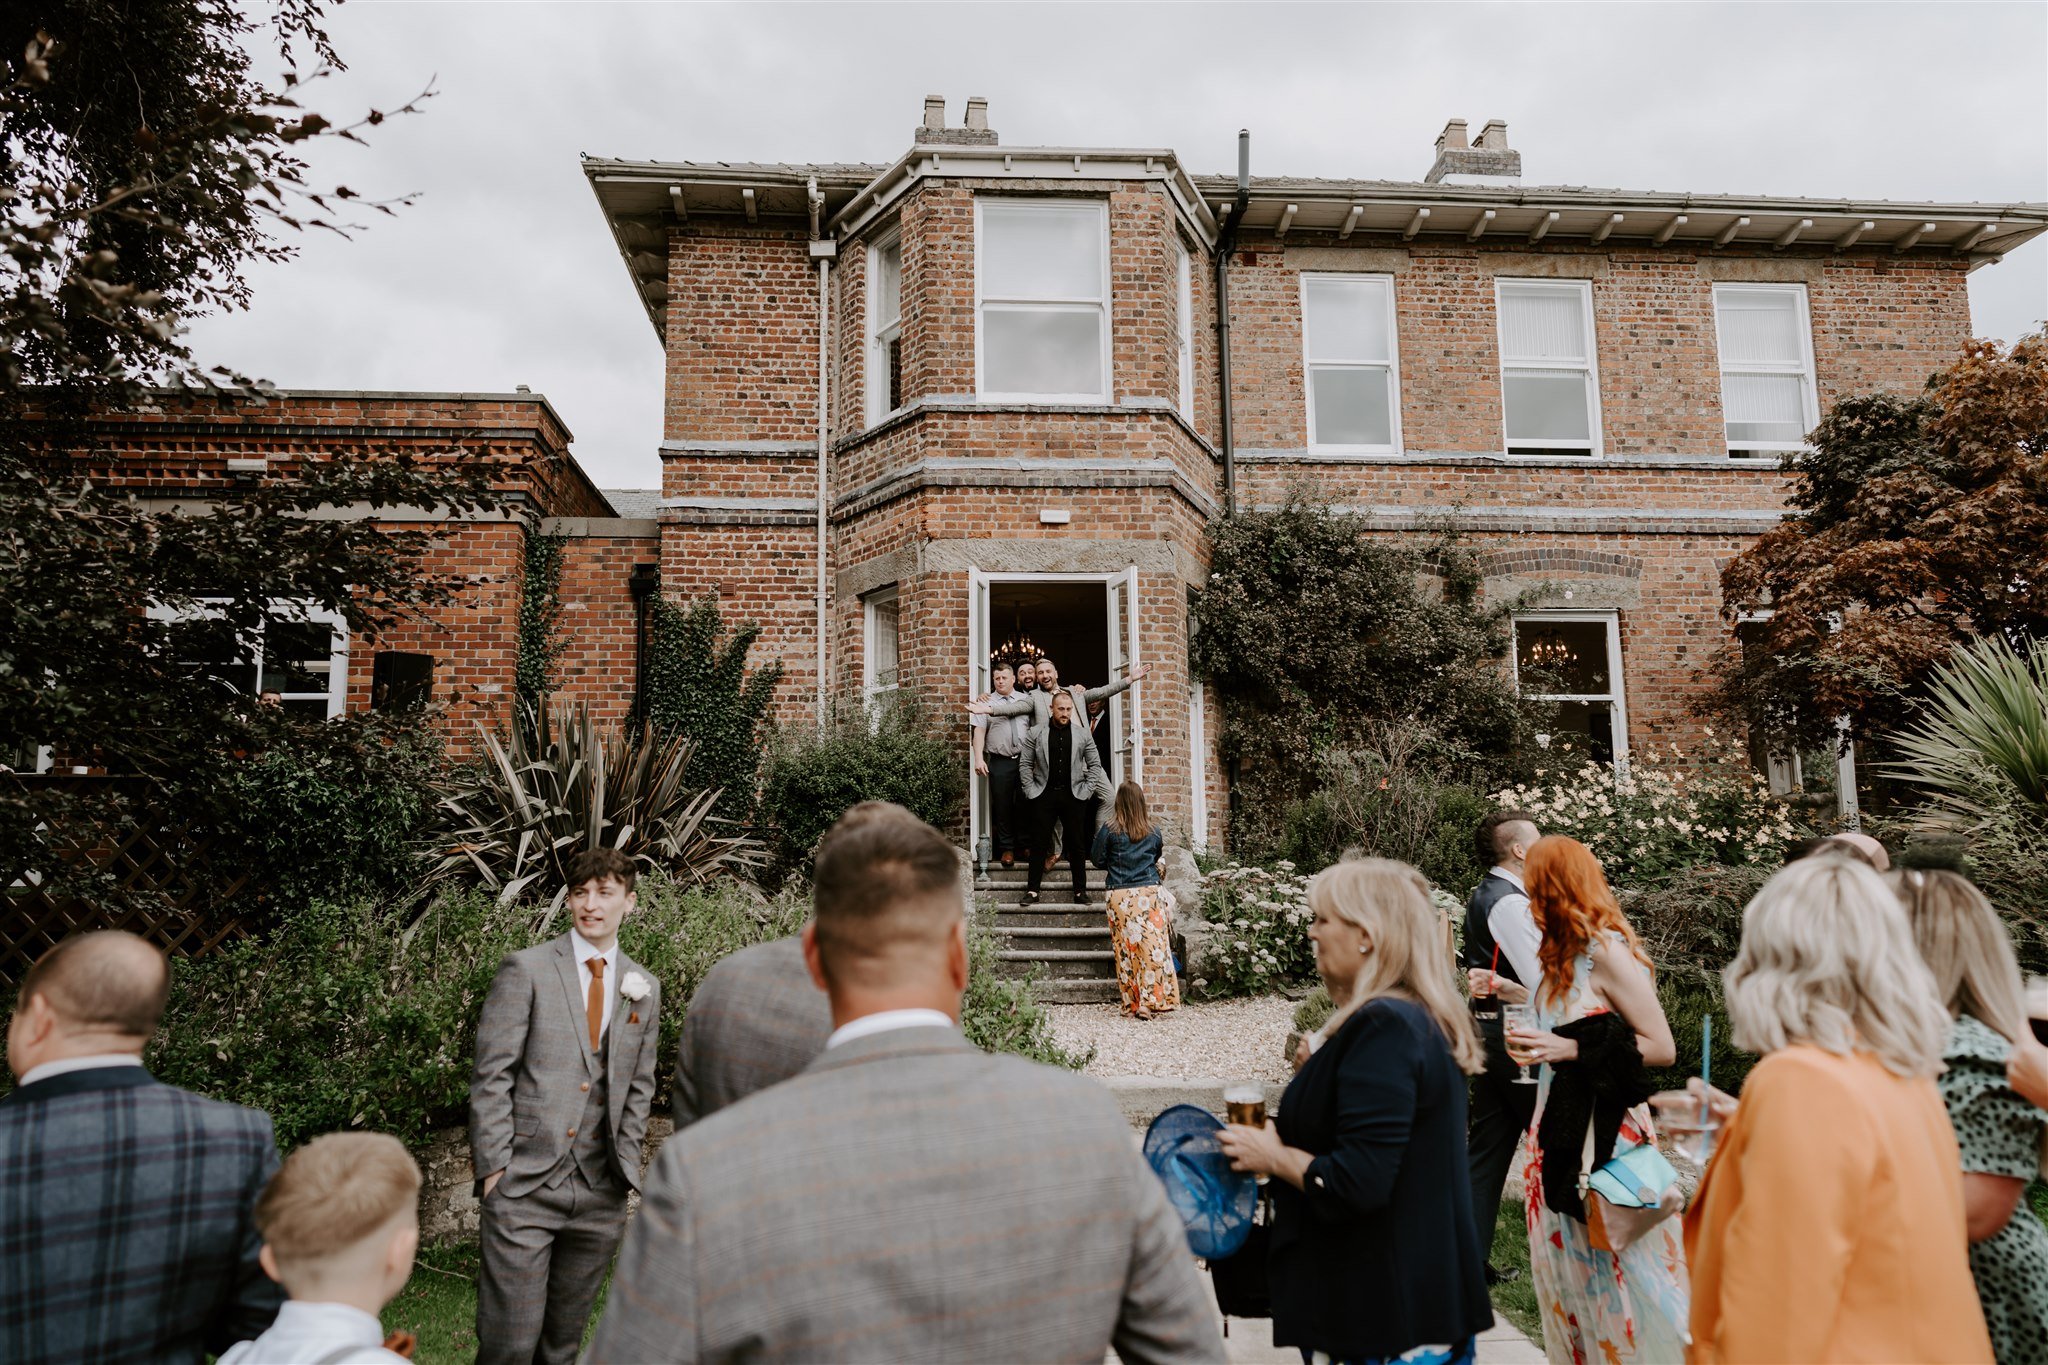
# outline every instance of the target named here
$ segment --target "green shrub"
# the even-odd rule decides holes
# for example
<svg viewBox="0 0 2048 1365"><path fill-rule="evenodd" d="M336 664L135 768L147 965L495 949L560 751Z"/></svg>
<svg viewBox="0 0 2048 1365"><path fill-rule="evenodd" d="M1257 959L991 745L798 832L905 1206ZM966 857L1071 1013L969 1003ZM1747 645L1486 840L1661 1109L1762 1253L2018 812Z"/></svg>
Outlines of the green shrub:
<svg viewBox="0 0 2048 1365"><path fill-rule="evenodd" d="M1656 969L1683 968L1716 971L1732 961L1740 945L1743 910L1777 868L1770 866L1725 866L1709 864L1680 869L1624 896L1624 907Z"/></svg>
<svg viewBox="0 0 2048 1365"><path fill-rule="evenodd" d="M762 631L757 623L741 623L726 635L716 596L708 596L684 609L656 596L649 619L646 672L647 717L660 730L688 736L695 744L689 773L692 785L720 789L718 813L737 819L750 819L755 801L765 720L784 669L774 661L749 671L746 657Z"/></svg>
<svg viewBox="0 0 2048 1365"><path fill-rule="evenodd" d="M1686 966L1659 967L1656 977L1658 994L1674 1039L1677 1060L1672 1067L1651 1069L1649 1075L1657 1090L1684 1088L1687 1078L1700 1074L1703 1021L1711 1015L1713 1022L1711 1082L1722 1089L1735 1094L1758 1058L1734 1048L1719 971Z"/></svg>
<svg viewBox="0 0 2048 1365"><path fill-rule="evenodd" d="M970 927L970 975L962 1006L962 1028L969 1041L986 1051L1012 1053L1034 1061L1079 1071L1093 1058L1093 1050L1081 1055L1063 1047L1053 1038L1049 1018L1033 993L1033 978L1007 976L998 959L999 935L978 922Z"/></svg>
<svg viewBox="0 0 2048 1365"><path fill-rule="evenodd" d="M1606 763L1587 760L1574 766L1536 770L1530 780L1497 793L1496 802L1530 811L1546 834L1567 834L1587 845L1601 861L1611 884L1638 885L1700 864L1774 867L1795 831L1787 806L1772 796L1742 747L1709 731L1701 752L1689 756L1675 743L1666 754L1652 747L1632 760L1625 776Z"/></svg>
<svg viewBox="0 0 2048 1365"><path fill-rule="evenodd" d="M1333 999L1326 987L1318 985L1297 1006L1292 1019L1292 1027L1295 1032L1306 1035L1322 1027L1334 1013L1335 1007Z"/></svg>
<svg viewBox="0 0 2048 1365"><path fill-rule="evenodd" d="M501 903L536 902L543 907L534 917L536 932L545 932L568 896L567 865L587 848L615 847L647 871L656 869L697 882L750 872L762 862L761 845L712 812L718 793L690 784L692 740L630 725L601 729L583 701L555 707L519 705L509 748L485 732L485 761L459 771L439 786L428 886L476 886L491 891Z"/></svg>
<svg viewBox="0 0 2048 1365"><path fill-rule="evenodd" d="M1456 780L1457 771L1471 771L1474 765L1445 752L1445 745L1431 729L1412 722L1371 726L1364 746L1332 751L1321 759L1321 790L1290 807L1282 821L1280 854L1300 867L1316 871L1336 861L1348 850L1410 863L1433 884L1464 894L1474 887L1484 872L1473 850L1473 831L1493 805L1484 793Z"/></svg>
<svg viewBox="0 0 2048 1365"><path fill-rule="evenodd" d="M442 896L410 928L362 903L320 904L286 918L271 934L176 967L170 1005L149 1057L154 1072L168 1082L269 1111L287 1148L326 1131L356 1128L390 1132L415 1143L434 1128L458 1124L465 1115L478 1013L502 956L552 936L535 933L528 915L473 892ZM685 1003L711 964L736 947L793 932L809 911L799 899L765 900L735 883L690 888L658 875L641 879L639 909L621 928L622 948L660 980L664 995L656 1104L663 1107Z"/></svg>
<svg viewBox="0 0 2048 1365"><path fill-rule="evenodd" d="M865 800L893 801L942 831L959 823L965 791L964 761L944 739L921 727L914 706L903 704L884 708L872 723L863 714L840 715L822 730L794 724L779 730L771 743L765 763L758 819L772 843L774 875L785 876L806 866L824 833L851 807Z"/></svg>
<svg viewBox="0 0 2048 1365"><path fill-rule="evenodd" d="M1194 993L1214 997L1266 994L1285 986L1301 984L1315 978L1313 947L1306 932L1312 916L1306 900L1306 878L1296 874L1293 864L1284 860L1271 869L1231 862L1204 877L1202 915L1213 927L1204 942L1198 976L1189 983Z"/></svg>
<svg viewBox="0 0 2048 1365"><path fill-rule="evenodd" d="M231 838L228 861L245 869L272 906L286 913L319 900L382 899L416 880L419 871L418 836L432 809L432 788L441 771L442 741L426 713L365 712L310 724L284 714L262 717L264 747L246 760L229 765L216 803Z"/></svg>
<svg viewBox="0 0 2048 1365"><path fill-rule="evenodd" d="M524 705L539 706L555 685L555 667L564 646L558 626L562 607L559 590L564 537L539 534L529 526L525 541L515 669L515 698Z"/></svg>

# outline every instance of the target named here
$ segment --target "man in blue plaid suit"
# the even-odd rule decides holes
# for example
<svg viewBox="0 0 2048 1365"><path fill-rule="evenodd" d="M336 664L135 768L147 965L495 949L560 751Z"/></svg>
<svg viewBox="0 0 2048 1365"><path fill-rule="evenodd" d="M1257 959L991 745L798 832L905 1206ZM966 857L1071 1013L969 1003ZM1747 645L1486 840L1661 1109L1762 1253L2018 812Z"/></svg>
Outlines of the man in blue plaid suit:
<svg viewBox="0 0 2048 1365"><path fill-rule="evenodd" d="M262 1112L213 1101L158 1082L142 1066L141 1055L161 1016L169 988L169 965L159 950L130 933L99 932L66 939L44 955L24 978L8 1032L8 1063L19 1084L0 1104L0 1359L9 1362L198 1362L268 1328L284 1295L260 1268L252 1207L279 1162L271 1122Z"/></svg>

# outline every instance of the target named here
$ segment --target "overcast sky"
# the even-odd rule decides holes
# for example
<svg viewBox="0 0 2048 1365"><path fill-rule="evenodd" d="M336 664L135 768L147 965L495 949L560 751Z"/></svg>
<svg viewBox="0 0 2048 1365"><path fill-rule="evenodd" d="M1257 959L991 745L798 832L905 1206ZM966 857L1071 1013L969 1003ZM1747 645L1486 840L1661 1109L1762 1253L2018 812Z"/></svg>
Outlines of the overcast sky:
<svg viewBox="0 0 2048 1365"><path fill-rule="evenodd" d="M196 324L199 353L289 387L508 391L523 382L549 398L576 434L575 453L602 487L658 486L662 354L579 167L578 155L686 160L889 162L906 150L926 93L944 93L955 125L967 95L983 95L1005 145L1171 146L1194 172L1233 170L1236 129L1252 129L1254 173L1420 179L1445 120L1505 118L1528 184L1915 200L2048 202L2048 5L2024 4L1008 5L877 6L353 3L333 13L329 30L350 70L313 92L323 112L400 104L431 79L438 93L422 115L376 128L370 148L322 147L315 169L369 195L420 194L416 204L347 241L313 237L294 263L254 270L252 310ZM2009 340L2048 315L2048 238L1971 277L1976 332Z"/></svg>

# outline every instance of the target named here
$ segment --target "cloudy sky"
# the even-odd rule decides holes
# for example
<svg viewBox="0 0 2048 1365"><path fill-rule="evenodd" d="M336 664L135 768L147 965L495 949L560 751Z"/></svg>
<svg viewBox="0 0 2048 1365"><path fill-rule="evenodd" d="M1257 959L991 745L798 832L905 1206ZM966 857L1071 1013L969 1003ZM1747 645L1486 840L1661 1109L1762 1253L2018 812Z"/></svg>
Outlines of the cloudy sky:
<svg viewBox="0 0 2048 1365"><path fill-rule="evenodd" d="M1680 191L1987 202L2048 201L2048 7L2039 4L987 5L888 6L410 3L351 0L329 26L349 72L316 88L315 107L396 106L431 81L438 93L422 115L383 126L369 148L323 147L315 169L369 195L419 194L416 204L349 240L310 239L296 262L255 271L252 310L196 325L200 354L293 387L506 391L523 382L549 398L575 431L577 456L603 486L657 486L662 355L580 170L578 155L704 160L889 162L906 150L926 93L944 93L955 124L967 95L983 95L1005 145L1172 146L1195 172L1233 170L1236 129L1252 129L1255 173L1419 179L1446 118L1505 118L1527 182ZM2009 340L2048 316L2048 238L1971 277L1976 331Z"/></svg>

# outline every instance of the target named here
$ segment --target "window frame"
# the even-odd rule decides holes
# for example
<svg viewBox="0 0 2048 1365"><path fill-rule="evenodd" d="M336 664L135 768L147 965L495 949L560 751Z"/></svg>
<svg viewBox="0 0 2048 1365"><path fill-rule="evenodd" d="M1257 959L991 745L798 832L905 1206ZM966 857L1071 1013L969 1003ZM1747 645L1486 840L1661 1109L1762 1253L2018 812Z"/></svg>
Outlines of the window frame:
<svg viewBox="0 0 2048 1365"><path fill-rule="evenodd" d="M1534 610L1512 614L1509 659L1511 680L1517 697L1524 700L1544 702L1605 703L1611 707L1614 766L1618 774L1627 775L1629 749L1624 668L1618 610ZM1519 630L1524 623L1604 623L1608 660L1609 690L1605 693L1565 694L1523 694L1519 669Z"/></svg>
<svg viewBox="0 0 2048 1365"><path fill-rule="evenodd" d="M1605 455L1596 325L1593 303L1592 281L1579 279L1549 279L1499 275L1495 276L1496 334L1502 420L1502 449L1504 454L1535 454L1568 451L1570 456L1599 458ZM1509 428L1509 405L1505 390L1509 370L1551 370L1563 373L1583 373L1587 379L1588 439L1582 452L1575 441L1552 440L1541 443L1523 443L1530 448L1517 453ZM1581 301L1586 349L1584 366L1553 361L1510 361L1505 341L1505 298L1510 291L1522 289L1577 294Z"/></svg>
<svg viewBox="0 0 2048 1365"><path fill-rule="evenodd" d="M1804 379L1803 412L1808 437L1820 421L1808 288L1804 283L1717 281L1711 286L1725 445L1731 457L1740 458L1736 444L1728 436L1728 378L1731 372L1738 375L1796 375ZM1723 338L1722 315L1723 294L1731 292L1790 295L1794 302L1801 357L1796 366L1786 362L1752 362L1731 371ZM1747 442L1738 448L1742 451L1773 455L1811 450L1810 441L1804 438L1795 442Z"/></svg>
<svg viewBox="0 0 2048 1365"><path fill-rule="evenodd" d="M902 240L900 229L893 229L875 238L868 248L864 329L866 361L864 375L864 408L867 426L874 426L900 410L902 405L889 405L889 377L886 348L892 341L900 347L902 327ZM884 325L879 320L879 264L883 253L895 251L897 262L898 296L894 321Z"/></svg>
<svg viewBox="0 0 2048 1365"><path fill-rule="evenodd" d="M242 647L253 659L256 672L256 689L247 696L254 705L266 690L278 690L281 702L325 700L329 721L345 714L349 676L350 632L346 619L340 613L320 607L308 599L266 598L266 612L281 614L289 624L317 624L329 627L330 648L326 671L331 684L325 693L293 692L265 688L264 635L269 619L241 641ZM206 605L233 600L222 596L205 596L193 598L194 608L189 609L153 602L147 607L147 618L168 623L218 617L221 612Z"/></svg>
<svg viewBox="0 0 2048 1365"><path fill-rule="evenodd" d="M1114 401L1112 385L1113 318L1110 284L1111 267L1108 203L1106 199L1064 197L1035 199L1004 195L976 195L974 211L974 331L976 398L983 401L1108 404ZM984 208L993 201L1005 209L1020 208L1028 212L1070 212L1080 207L1093 211L1100 227L1099 294L1093 299L1049 297L988 297L984 291L984 249L988 241ZM1098 309L1100 318L1099 390L1091 393L1035 393L991 389L985 373L986 352L983 324L990 305L999 310L1077 312L1089 308Z"/></svg>
<svg viewBox="0 0 2048 1365"><path fill-rule="evenodd" d="M1342 453L1399 454L1404 450L1402 433L1400 367L1395 276L1390 273L1378 272L1300 271L1298 284L1307 442L1311 449ZM1387 358L1383 361L1349 360L1314 360L1312 353L1307 299L1311 283L1318 280L1369 281L1381 287L1386 311ZM1326 443L1318 440L1315 417L1314 375L1317 368L1369 370L1384 366L1386 373L1390 439L1388 444Z"/></svg>
<svg viewBox="0 0 2048 1365"><path fill-rule="evenodd" d="M1175 234L1176 260L1177 344L1178 407L1182 416L1192 425L1195 418L1193 284L1193 257L1186 243Z"/></svg>
<svg viewBox="0 0 2048 1365"><path fill-rule="evenodd" d="M863 628L862 700L865 712L872 718L879 718L881 701L885 698L894 699L901 694L902 651L901 646L901 594L899 585L890 585L862 596ZM879 607L894 606L897 653L896 680L886 685L876 684L876 623Z"/></svg>

